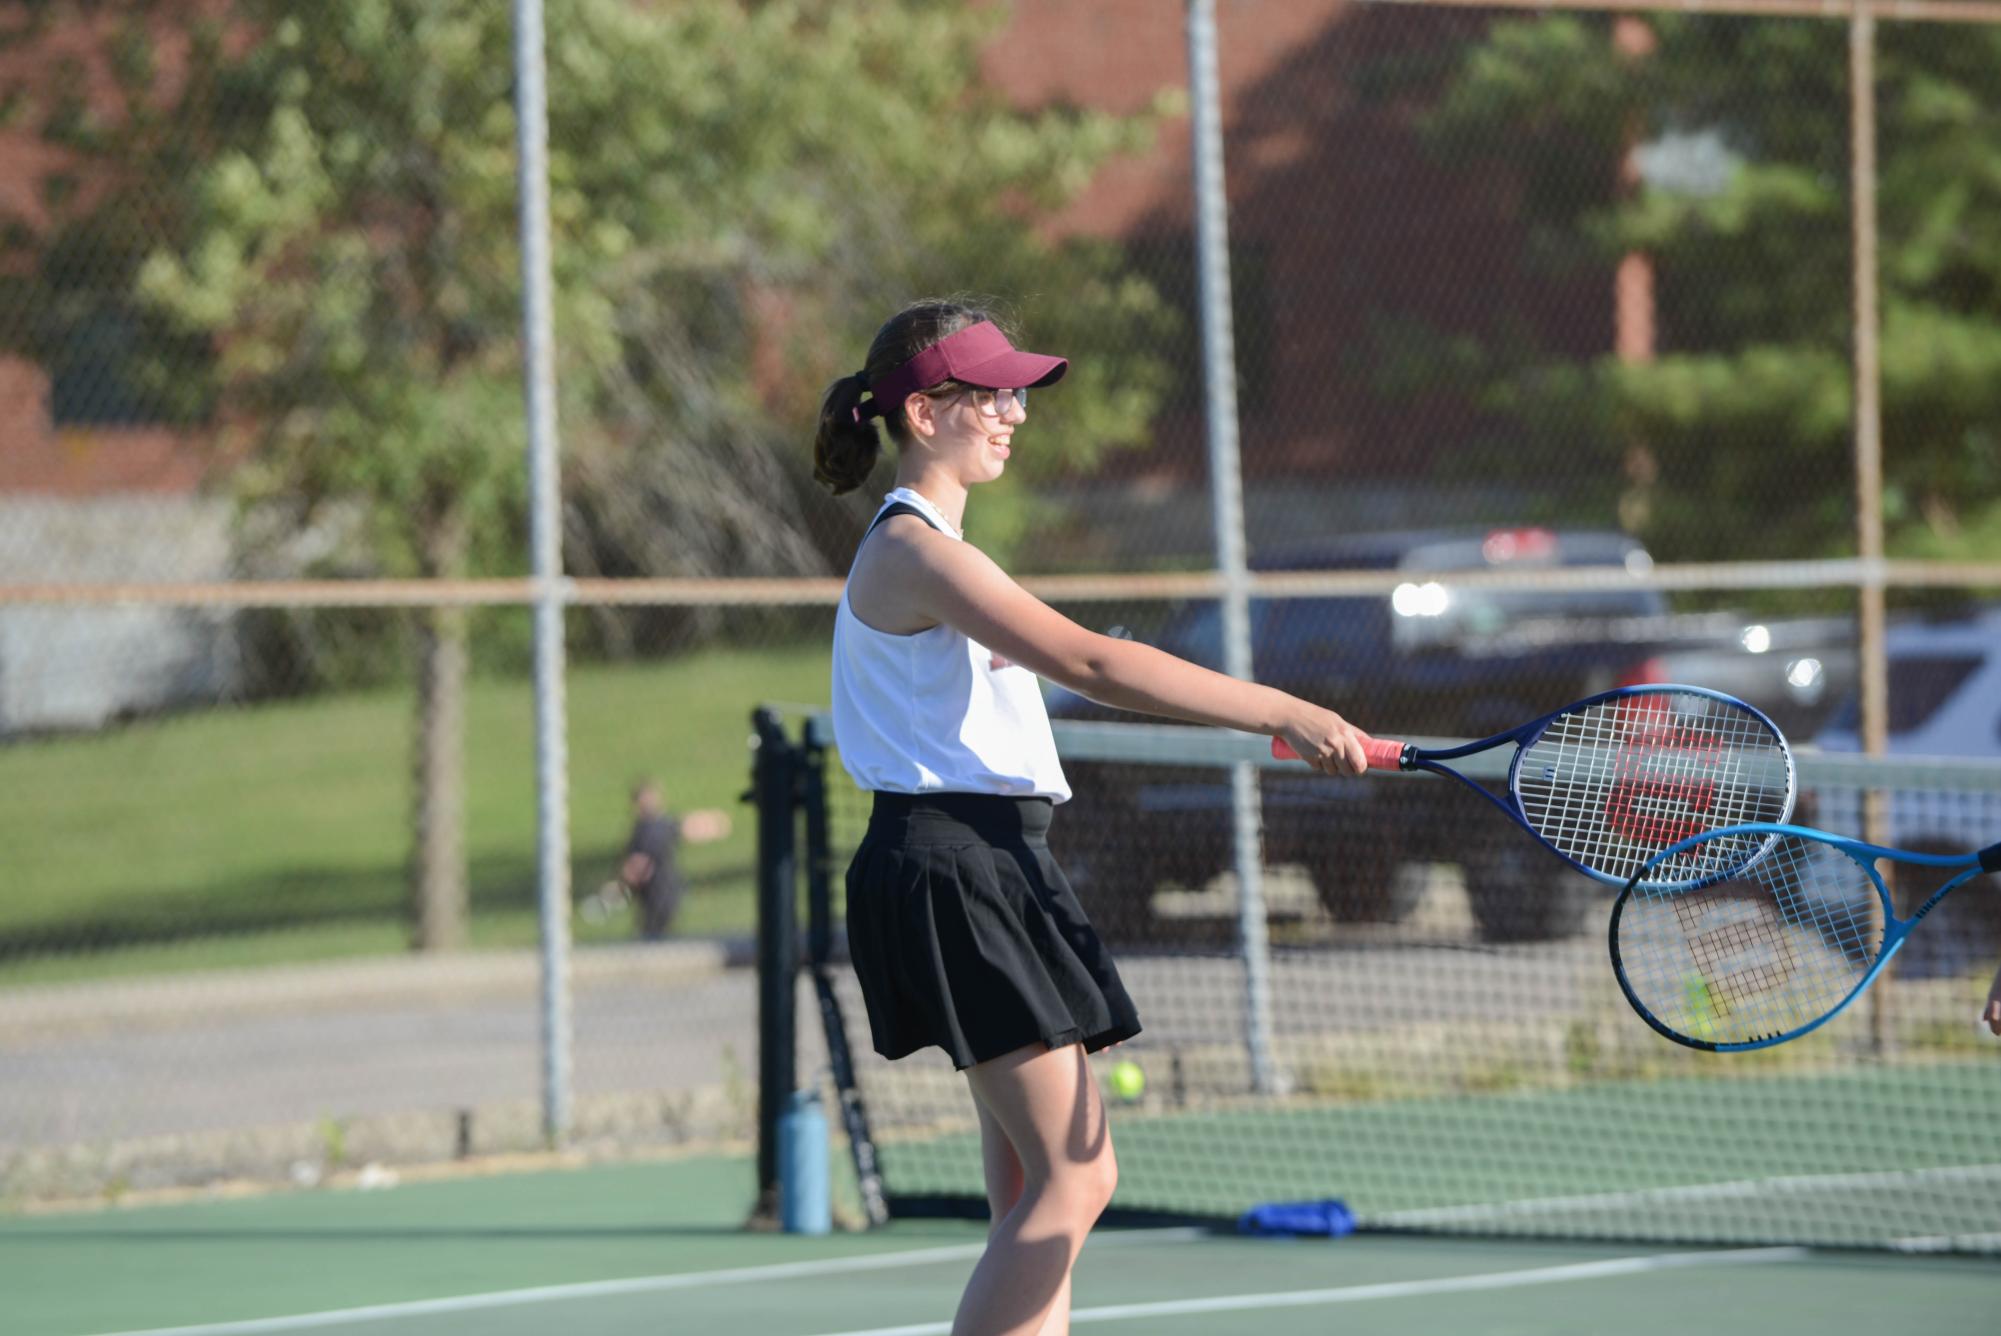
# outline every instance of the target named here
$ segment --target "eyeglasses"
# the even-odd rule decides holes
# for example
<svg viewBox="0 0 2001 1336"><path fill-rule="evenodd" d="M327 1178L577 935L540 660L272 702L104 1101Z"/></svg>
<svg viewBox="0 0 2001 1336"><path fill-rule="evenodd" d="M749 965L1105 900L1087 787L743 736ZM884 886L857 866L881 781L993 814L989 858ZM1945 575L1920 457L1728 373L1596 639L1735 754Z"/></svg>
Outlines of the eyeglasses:
<svg viewBox="0 0 2001 1336"><path fill-rule="evenodd" d="M1017 408L1026 413L1029 391L1025 388L1003 389L970 388L968 392L969 399L979 413L985 416L1002 417Z"/></svg>

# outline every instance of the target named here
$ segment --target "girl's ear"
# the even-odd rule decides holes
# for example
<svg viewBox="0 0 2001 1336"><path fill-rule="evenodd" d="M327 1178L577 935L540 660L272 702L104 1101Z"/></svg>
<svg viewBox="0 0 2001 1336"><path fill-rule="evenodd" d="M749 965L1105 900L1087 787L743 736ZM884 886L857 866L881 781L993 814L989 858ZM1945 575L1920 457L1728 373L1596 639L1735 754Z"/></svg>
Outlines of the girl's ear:
<svg viewBox="0 0 2001 1336"><path fill-rule="evenodd" d="M921 393L914 392L907 396L904 405L908 423L915 434L927 438L935 435L938 428L937 407L938 401Z"/></svg>

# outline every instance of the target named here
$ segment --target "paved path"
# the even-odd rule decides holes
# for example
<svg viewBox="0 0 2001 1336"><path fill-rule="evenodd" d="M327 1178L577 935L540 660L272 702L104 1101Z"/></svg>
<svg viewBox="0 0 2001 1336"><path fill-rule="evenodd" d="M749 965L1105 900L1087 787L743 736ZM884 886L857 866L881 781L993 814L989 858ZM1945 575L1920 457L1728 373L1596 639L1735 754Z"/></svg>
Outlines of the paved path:
<svg viewBox="0 0 2001 1336"><path fill-rule="evenodd" d="M0 993L0 1149L213 1131L393 1113L471 1109L539 1100L542 1054L537 958L524 953L475 953L440 961L409 959L174 977L129 984L48 986ZM674 944L578 952L574 972L574 1087L579 1097L625 1091L668 1092L754 1084L756 1061L755 976L719 944Z"/></svg>
<svg viewBox="0 0 2001 1336"><path fill-rule="evenodd" d="M542 1054L536 954L526 951L398 958L95 984L48 985L0 992L0 1159L11 1152L348 1120L511 1108L531 1124L540 1099ZM729 1102L739 1115L754 1106L757 1059L755 974L745 944L675 942L580 950L575 956L573 1086L577 1099L700 1097ZM1487 952L1421 933L1409 940L1364 941L1278 955L1269 974L1276 1037L1562 1014L1590 1005L1590 981L1608 981L1596 935L1542 948ZM1247 993L1239 962L1215 956L1130 958L1122 966L1148 1027L1140 1045L1242 1046ZM814 1079L825 1063L817 1006L802 983L798 1020L800 1077ZM867 1029L849 972L839 969L855 1048L868 1065Z"/></svg>

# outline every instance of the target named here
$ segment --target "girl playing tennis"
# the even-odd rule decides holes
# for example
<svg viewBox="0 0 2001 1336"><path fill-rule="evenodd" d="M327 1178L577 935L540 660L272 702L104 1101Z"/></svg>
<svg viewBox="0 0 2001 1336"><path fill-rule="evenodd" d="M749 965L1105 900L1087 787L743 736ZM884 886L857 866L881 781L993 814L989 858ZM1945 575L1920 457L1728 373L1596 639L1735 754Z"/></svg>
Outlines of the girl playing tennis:
<svg viewBox="0 0 2001 1336"><path fill-rule="evenodd" d="M989 314L960 304L927 301L901 310L876 333L864 370L835 382L824 398L815 445L816 477L838 495L863 484L880 453L879 417L897 451L896 480L855 556L834 628L832 695L837 747L856 783L874 793L871 822L847 874L847 925L876 1050L891 1060L936 1044L966 1073L979 1116L991 1224L988 1245L962 1296L953 1333L1067 1333L1071 1266L1117 1181L1108 1123L1084 1055L1139 1034L1140 1020L1115 968L1047 847L1052 807L1068 798L1036 676L1113 706L1281 737L1321 772L1354 776L1366 768L1359 731L1331 711L1269 688L1215 673L1147 646L1089 632L1034 598L960 534L969 490L1002 475L1025 417L1028 390L1054 384L1068 368L1064 358L1017 351Z"/></svg>

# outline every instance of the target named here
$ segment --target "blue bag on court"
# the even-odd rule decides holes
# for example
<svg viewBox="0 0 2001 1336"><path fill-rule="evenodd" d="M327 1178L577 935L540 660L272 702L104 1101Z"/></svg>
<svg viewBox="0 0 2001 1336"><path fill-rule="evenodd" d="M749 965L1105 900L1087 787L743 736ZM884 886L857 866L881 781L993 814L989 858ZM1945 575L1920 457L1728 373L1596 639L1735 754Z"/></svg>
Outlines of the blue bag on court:
<svg viewBox="0 0 2001 1336"><path fill-rule="evenodd" d="M1267 1236L1287 1236L1340 1237L1353 1232L1355 1225L1353 1213L1342 1200L1324 1199L1314 1201L1267 1203L1253 1207L1238 1220L1238 1231L1244 1234Z"/></svg>

